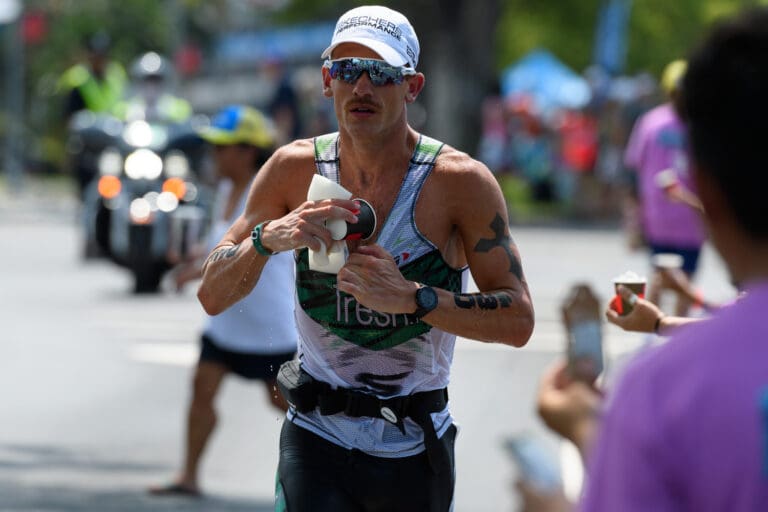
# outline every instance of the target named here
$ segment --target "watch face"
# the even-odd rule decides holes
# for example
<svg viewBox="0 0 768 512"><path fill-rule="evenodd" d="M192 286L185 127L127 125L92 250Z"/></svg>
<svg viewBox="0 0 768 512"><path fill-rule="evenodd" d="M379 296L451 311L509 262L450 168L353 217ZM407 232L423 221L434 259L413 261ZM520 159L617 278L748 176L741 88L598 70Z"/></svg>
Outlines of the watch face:
<svg viewBox="0 0 768 512"><path fill-rule="evenodd" d="M417 291L416 298L417 304L419 308L428 311L430 311L436 307L438 300L437 295L434 289L430 287L422 287Z"/></svg>

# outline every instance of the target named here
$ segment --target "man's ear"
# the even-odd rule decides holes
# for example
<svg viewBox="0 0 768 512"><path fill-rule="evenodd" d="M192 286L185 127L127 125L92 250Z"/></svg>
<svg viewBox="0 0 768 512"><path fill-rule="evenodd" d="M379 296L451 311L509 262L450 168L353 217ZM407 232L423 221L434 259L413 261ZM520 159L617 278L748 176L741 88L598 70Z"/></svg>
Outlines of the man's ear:
<svg viewBox="0 0 768 512"><path fill-rule="evenodd" d="M323 66L322 71L323 95L329 98L333 96L331 85L332 78L331 78L329 70Z"/></svg>
<svg viewBox="0 0 768 512"><path fill-rule="evenodd" d="M405 97L406 103L414 103L420 93L423 89L425 84L425 78L422 73L418 73L412 76L407 79L407 85L408 85Z"/></svg>

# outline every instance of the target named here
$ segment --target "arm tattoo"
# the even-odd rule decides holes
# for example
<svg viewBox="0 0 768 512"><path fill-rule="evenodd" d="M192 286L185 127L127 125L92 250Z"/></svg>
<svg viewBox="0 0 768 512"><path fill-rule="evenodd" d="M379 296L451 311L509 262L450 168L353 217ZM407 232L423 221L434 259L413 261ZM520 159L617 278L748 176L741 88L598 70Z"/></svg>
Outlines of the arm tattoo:
<svg viewBox="0 0 768 512"><path fill-rule="evenodd" d="M485 310L492 310L510 307L512 303L512 299L508 293L504 292L495 292L491 293L481 293L459 294L454 294L455 303L459 308L466 309L472 309L476 307Z"/></svg>
<svg viewBox="0 0 768 512"><path fill-rule="evenodd" d="M509 270L522 282L523 278L522 265L512 249L514 242L511 237L508 230L505 229L505 224L501 216L497 213L490 226L496 237L492 239L487 239L481 238L474 248L475 252L487 252L496 247L500 247L506 252L510 262Z"/></svg>
<svg viewBox="0 0 768 512"><path fill-rule="evenodd" d="M229 247L222 247L217 249L212 252L208 258L208 263L212 263L226 258L231 258L235 256L240 245L241 244L237 244Z"/></svg>

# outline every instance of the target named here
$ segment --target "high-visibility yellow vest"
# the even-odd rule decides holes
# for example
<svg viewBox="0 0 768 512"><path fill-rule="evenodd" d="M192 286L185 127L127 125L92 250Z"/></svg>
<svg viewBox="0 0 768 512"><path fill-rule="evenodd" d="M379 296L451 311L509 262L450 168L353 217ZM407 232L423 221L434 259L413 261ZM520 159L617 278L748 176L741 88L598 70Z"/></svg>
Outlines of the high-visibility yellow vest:
<svg viewBox="0 0 768 512"><path fill-rule="evenodd" d="M77 89L80 94L87 109L96 112L110 112L121 99L125 91L127 82L127 75L123 67L115 62L109 62L106 67L103 79L98 80L87 67L81 64L76 65L68 69L62 76L59 82L60 87L68 90Z"/></svg>
<svg viewBox="0 0 768 512"><path fill-rule="evenodd" d="M182 122L188 119L192 115L193 111L191 106L188 101L168 93L163 93L158 100L155 109L155 113L161 120L173 122ZM130 120L134 117L134 113L144 113L147 107L145 101L139 95L118 103L113 109L113 114L119 118L125 120Z"/></svg>

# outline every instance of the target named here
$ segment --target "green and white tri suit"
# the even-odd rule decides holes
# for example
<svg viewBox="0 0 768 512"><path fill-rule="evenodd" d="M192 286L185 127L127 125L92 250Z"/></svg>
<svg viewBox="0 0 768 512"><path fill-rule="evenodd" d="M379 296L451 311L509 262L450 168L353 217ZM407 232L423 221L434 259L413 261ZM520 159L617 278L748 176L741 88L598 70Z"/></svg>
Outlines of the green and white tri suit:
<svg viewBox="0 0 768 512"><path fill-rule="evenodd" d="M309 270L307 249L297 252L296 274L297 294L296 320L299 332L299 355L303 369L316 379L327 382L332 386L353 389L386 398L447 387L456 337L405 314L380 313L362 306L352 296L336 290L336 275ZM443 144L422 134L415 149L397 198L379 234L377 243L392 255L406 279L459 293L466 289L466 268L452 268L446 263L437 247L422 235L415 223L415 208L422 186L431 171ZM341 414L323 416L316 410L305 415L291 410L288 417L296 424L342 447L359 450L374 456L394 458L414 455L424 450L422 429L410 417L404 420L404 435L396 426L381 418L351 417ZM339 183L338 132L315 138L316 171L327 178ZM442 436L453 421L448 407L431 415L438 437Z"/></svg>

